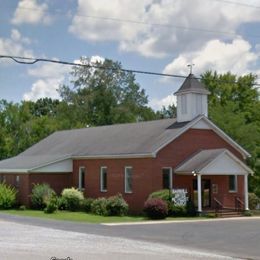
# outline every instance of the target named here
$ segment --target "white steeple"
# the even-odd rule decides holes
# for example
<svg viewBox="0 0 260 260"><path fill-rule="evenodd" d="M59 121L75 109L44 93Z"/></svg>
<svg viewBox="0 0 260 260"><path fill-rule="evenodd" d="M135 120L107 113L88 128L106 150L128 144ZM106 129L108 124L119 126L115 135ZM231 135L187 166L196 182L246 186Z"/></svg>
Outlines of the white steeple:
<svg viewBox="0 0 260 260"><path fill-rule="evenodd" d="M201 82L196 79L193 74L189 74L189 75L185 80L182 85L177 92L173 93L176 95L177 99L177 122L184 122L193 120L196 116L200 115L204 114L202 115L208 116L208 103L207 98L210 93Z"/></svg>

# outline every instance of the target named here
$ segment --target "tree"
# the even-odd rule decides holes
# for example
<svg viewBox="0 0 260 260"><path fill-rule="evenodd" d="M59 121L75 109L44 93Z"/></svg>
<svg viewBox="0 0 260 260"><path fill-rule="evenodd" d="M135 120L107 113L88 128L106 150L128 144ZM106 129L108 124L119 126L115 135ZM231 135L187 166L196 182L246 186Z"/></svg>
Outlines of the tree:
<svg viewBox="0 0 260 260"><path fill-rule="evenodd" d="M173 104L171 105L170 105L166 108L164 105L163 108L161 110L156 112L157 118L161 119L168 118L176 118L176 116L177 110L175 105Z"/></svg>
<svg viewBox="0 0 260 260"><path fill-rule="evenodd" d="M96 68L77 66L74 67L71 73L73 78L72 82L72 87L68 86L62 86L59 91L63 101L61 107L60 113L67 117L70 116L73 125L69 126L67 121L67 127L84 126L89 125L108 125L116 123L134 122L147 120L155 118L155 113L147 106L148 100L144 90L140 88L139 84L136 82L134 74L130 72L122 71L122 67L120 63L105 59L104 62L97 62L94 64ZM90 60L87 58L81 58L81 63L86 64L90 64Z"/></svg>
<svg viewBox="0 0 260 260"><path fill-rule="evenodd" d="M248 161L249 166L255 171L254 176L250 177L249 184L250 190L260 194L260 169L259 165L260 159L260 104L259 93L254 84L257 77L251 74L239 77L230 73L219 75L215 72L213 73L209 71L202 75L202 81L207 87L211 93L209 97L209 118L215 123L237 142L243 146L253 156Z"/></svg>

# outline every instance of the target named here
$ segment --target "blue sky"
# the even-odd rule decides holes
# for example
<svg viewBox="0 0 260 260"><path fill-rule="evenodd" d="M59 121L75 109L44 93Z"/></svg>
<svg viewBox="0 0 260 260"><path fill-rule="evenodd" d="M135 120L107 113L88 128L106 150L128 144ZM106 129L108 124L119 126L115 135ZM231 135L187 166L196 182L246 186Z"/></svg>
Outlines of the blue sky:
<svg viewBox="0 0 260 260"><path fill-rule="evenodd" d="M254 0L227 1L223 0L99 0L29 0L13 1L3 0L0 4L0 15L1 19L0 34L0 55L13 55L31 57L42 57L70 61L75 61L81 56L88 56L94 60L98 57L107 58L120 61L125 68L185 75L189 73L187 63L195 63L194 74L199 75L207 70L215 70L221 73L230 71L239 75L250 73L260 74L260 1ZM0 60L0 98L16 102L23 100L33 100L46 96L58 98L57 87L68 79L70 68L63 66L44 63L32 65L21 65L5 60ZM149 96L149 104L155 109L159 109L163 105L170 105L174 100L172 93L179 87L182 81L144 75L136 75L137 80Z"/></svg>

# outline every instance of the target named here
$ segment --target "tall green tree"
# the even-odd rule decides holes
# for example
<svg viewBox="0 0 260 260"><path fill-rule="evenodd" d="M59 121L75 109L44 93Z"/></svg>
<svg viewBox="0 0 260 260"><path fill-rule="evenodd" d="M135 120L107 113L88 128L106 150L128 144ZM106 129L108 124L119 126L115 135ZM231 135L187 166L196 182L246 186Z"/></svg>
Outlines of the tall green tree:
<svg viewBox="0 0 260 260"><path fill-rule="evenodd" d="M249 166L255 171L254 176L250 178L250 190L256 192L260 197L260 173L259 169L260 161L260 106L259 91L255 86L256 76L251 74L238 77L230 73L222 74L218 74L215 72L208 71L202 75L202 80L211 93L209 97L209 117L215 123L248 151L252 156L248 161Z"/></svg>
<svg viewBox="0 0 260 260"><path fill-rule="evenodd" d="M155 114L152 109L147 106L148 102L148 98L143 88L142 90L137 82L136 82L134 73L122 71L122 64L107 59L102 62L97 62L93 65L97 68L77 66L74 67L71 74L73 78L72 82L72 86L62 86L59 91L63 101L60 112L65 114L67 118L70 116L74 125L82 126L89 125L108 125L118 123L133 122L147 120L155 118ZM90 60L87 58L81 58L81 63L86 64L90 64Z"/></svg>

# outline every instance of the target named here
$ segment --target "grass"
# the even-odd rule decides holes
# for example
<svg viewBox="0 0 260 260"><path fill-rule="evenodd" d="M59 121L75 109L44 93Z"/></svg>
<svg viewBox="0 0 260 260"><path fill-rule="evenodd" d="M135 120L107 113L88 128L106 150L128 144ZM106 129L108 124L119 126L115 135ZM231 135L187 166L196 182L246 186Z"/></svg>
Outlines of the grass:
<svg viewBox="0 0 260 260"><path fill-rule="evenodd" d="M254 216L260 216L260 209L258 210L251 210L251 212L253 215Z"/></svg>
<svg viewBox="0 0 260 260"><path fill-rule="evenodd" d="M90 214L83 212L58 211L54 213L50 214L47 214L42 211L38 210L28 210L30 209L23 210L12 209L8 210L0 210L0 212L15 215L23 216L28 217L32 217L59 220L70 221L90 223L108 223L131 222L136 222L145 221L149 220L146 217L142 216L122 216L124 217L116 216L101 216ZM189 217L169 217L165 220L188 220L193 219L195 218ZM203 217L197 217L194 219L205 218Z"/></svg>

